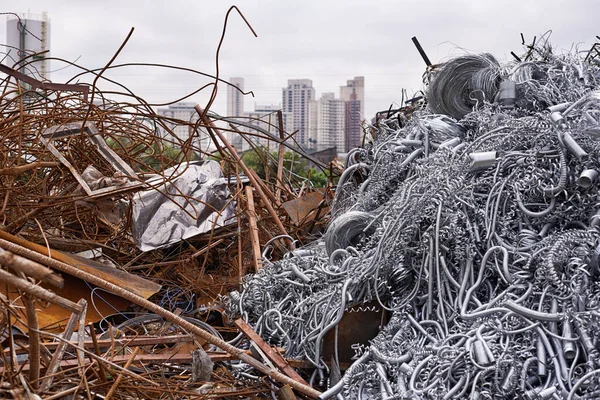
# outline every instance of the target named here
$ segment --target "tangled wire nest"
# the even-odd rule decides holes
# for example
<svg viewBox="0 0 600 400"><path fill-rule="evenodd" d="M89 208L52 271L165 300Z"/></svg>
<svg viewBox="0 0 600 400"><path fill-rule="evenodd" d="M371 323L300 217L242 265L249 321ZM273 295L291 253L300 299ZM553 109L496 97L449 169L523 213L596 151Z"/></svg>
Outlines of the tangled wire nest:
<svg viewBox="0 0 600 400"><path fill-rule="evenodd" d="M356 361L322 397L441 399L461 398L496 399L557 399L598 398L600 394L600 362L598 350L600 339L600 214L596 184L600 165L600 67L571 54L559 56L544 53L539 60L501 65L489 55L460 57L441 67L428 90L428 106L416 112L404 127L400 118L380 121L373 144L353 156L350 165L341 179L334 220L323 241L291 253L288 258L269 266L247 280L241 293L232 293L227 301L231 311L243 315L272 344L285 346L288 357L303 357L316 367L310 383L324 384L328 370L322 353L324 335L338 324L348 307L377 299L382 307L392 312L391 320L373 341L356 354ZM473 92L483 88L485 95L472 104ZM514 89L500 93L500 86Z"/></svg>

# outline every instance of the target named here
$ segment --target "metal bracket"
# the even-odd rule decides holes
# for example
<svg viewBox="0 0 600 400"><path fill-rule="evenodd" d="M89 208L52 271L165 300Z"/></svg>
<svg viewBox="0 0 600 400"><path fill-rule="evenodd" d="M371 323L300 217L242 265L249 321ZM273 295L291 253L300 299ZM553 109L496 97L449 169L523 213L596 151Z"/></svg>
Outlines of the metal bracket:
<svg viewBox="0 0 600 400"><path fill-rule="evenodd" d="M144 184L133 169L118 156L106 143L93 122L75 122L55 126L45 129L42 133L40 140L46 147L63 165L67 167L89 197L93 198L97 198L109 196L133 190L144 186ZM93 143L100 154L116 171L120 172L131 181L122 186L111 186L96 190L92 190L80 174L73 166L60 152L53 144L52 141L79 135L83 134Z"/></svg>

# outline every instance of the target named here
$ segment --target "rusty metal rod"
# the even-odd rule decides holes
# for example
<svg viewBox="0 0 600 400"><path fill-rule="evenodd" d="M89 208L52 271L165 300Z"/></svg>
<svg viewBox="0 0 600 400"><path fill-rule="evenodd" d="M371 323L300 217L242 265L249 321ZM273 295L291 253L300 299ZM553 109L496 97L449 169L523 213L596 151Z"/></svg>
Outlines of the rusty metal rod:
<svg viewBox="0 0 600 400"><path fill-rule="evenodd" d="M89 326L90 336L92 340L94 353L98 356L101 357L101 353L98 341L93 323L90 323ZM101 382L106 382L107 378L106 377L106 373L105 368L106 368L103 363L98 363L99 368L98 373L99 378ZM81 347L81 343L79 346Z"/></svg>
<svg viewBox="0 0 600 400"><path fill-rule="evenodd" d="M278 199L281 199L281 191L283 187L283 172L284 162L285 148L283 143L285 136L285 132L283 124L283 120L282 111L278 109L277 113L278 121L278 126L280 137L282 141L279 145L278 154L277 180L276 184L277 186L275 197Z"/></svg>
<svg viewBox="0 0 600 400"><path fill-rule="evenodd" d="M64 280L52 270L40 264L20 256L15 255L1 248L0 249L0 263L15 272L21 272L25 275L41 281L60 289L64 286Z"/></svg>
<svg viewBox="0 0 600 400"><path fill-rule="evenodd" d="M105 395L105 400L110 400L115 393L124 377L123 373L121 372L117 377L106 396ZM136 347L132 354L124 366L124 369L128 369L131 365L135 359L138 353L140 348Z"/></svg>
<svg viewBox="0 0 600 400"><path fill-rule="evenodd" d="M67 343L61 341L61 343L55 352L48 367L44 378L40 385L40 392L44 392L53 382L55 374L59 367L67 347ZM71 337L74 331L80 315L80 312L74 312L69 319L66 327L63 333L63 336L67 342ZM83 298L77 303L81 311L87 307L87 303Z"/></svg>
<svg viewBox="0 0 600 400"><path fill-rule="evenodd" d="M240 166L253 185L278 228L282 235L288 235L287 231L280 220L279 217L270 202L259 183L252 174L249 168L245 164L235 150L220 131L214 124L205 114L200 105L195 105L195 109L202 119L203 123L211 127L212 129L221 141L226 147L230 154ZM290 240L286 238L286 242L291 246L292 244Z"/></svg>
<svg viewBox="0 0 600 400"><path fill-rule="evenodd" d="M30 342L29 351L29 362L30 366L29 373L29 381L33 390L37 390L39 386L40 368L40 336L38 332L38 323L37 312L35 306L35 299L29 295L23 295L22 300L26 310L28 328L29 344Z"/></svg>
<svg viewBox="0 0 600 400"><path fill-rule="evenodd" d="M27 164L8 168L0 169L0 175L19 175L23 173L32 169L41 168L57 167L61 164L57 162L34 162Z"/></svg>

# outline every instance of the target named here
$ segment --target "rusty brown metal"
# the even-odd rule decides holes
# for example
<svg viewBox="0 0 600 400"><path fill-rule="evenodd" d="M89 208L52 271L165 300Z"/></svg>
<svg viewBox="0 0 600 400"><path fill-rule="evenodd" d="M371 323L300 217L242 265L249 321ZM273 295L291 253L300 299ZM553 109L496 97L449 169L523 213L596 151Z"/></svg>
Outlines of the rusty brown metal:
<svg viewBox="0 0 600 400"><path fill-rule="evenodd" d="M289 216L293 224L298 226L311 221L316 217L316 211L321 203L325 199L324 194L320 191L316 191L305 194L301 197L286 202L281 205ZM327 212L323 209L323 213Z"/></svg>
<svg viewBox="0 0 600 400"><path fill-rule="evenodd" d="M140 179L133 169L127 164L109 147L101 136L96 126L93 122L74 122L61 125L56 125L43 130L40 140L46 147L62 164L68 168L71 173L91 199L97 199L108 196L113 196L139 189L144 186ZM119 186L114 185L94 190L91 189L89 185L82 176L59 150L53 145L53 141L82 135L92 142L100 155L118 172L128 179L128 181Z"/></svg>
<svg viewBox="0 0 600 400"><path fill-rule="evenodd" d="M39 258L35 257L35 253L43 255L49 255L53 259L60 261L112 283L141 296L147 298L154 294L160 290L160 285L140 277L112 267L108 267L100 263L89 260L84 261L55 250L50 249L0 230L0 247L22 256L44 264Z"/></svg>
<svg viewBox="0 0 600 400"><path fill-rule="evenodd" d="M85 101L87 100L90 87L86 85L76 84L64 84L48 82L41 82L18 71L5 65L0 64L0 71L14 77L18 80L28 83L33 88L45 90L66 91L71 91L83 93Z"/></svg>
<svg viewBox="0 0 600 400"><path fill-rule="evenodd" d="M29 302L24 312L21 290L0 288L0 323L5 322L23 330L25 334L10 333L4 356L8 362L1 371L0 398L21 394L40 383L39 397L54 399L81 394L104 396L112 386L116 397L147 398L178 395L201 396L179 375L171 379L164 371L190 362L190 351L210 343L229 352L210 355L215 360L241 359L266 377L263 382L236 382L231 373L222 367L211 377L216 380L211 398L271 393L273 380L313 398L320 394L301 379L294 379L252 357L249 352L237 348L171 312L171 308L146 300L161 290L159 283L182 292L182 299L197 307L213 303L217 297L237 288L248 266L260 260L260 245L279 233L289 233L301 243L312 238L310 224L323 224L322 213L330 197L313 207L312 198L317 198L307 180L287 173L284 161L284 147L320 165L318 161L292 144L294 132L284 132L282 113L278 113L279 136L233 119L229 127L246 141L259 139L280 144L276 174L268 162L253 171L246 166L212 121L221 118L208 113L209 105L200 110L200 121L160 116L152 108L169 104L150 104L119 83L123 92L103 91L97 85L110 69L133 65L180 69L214 79L212 101L222 80L195 70L168 65L132 63L118 65L114 63L133 31L105 66L94 70L76 65L80 72L66 82L81 82L87 74L94 81L89 84L61 84L37 80L0 64L0 74L9 74L0 84L2 119L0 131L0 247L32 263L15 269L15 259L2 258L8 280L23 284L25 272L32 294L44 293L45 299L62 298L73 303L90 305L83 312L73 314L67 309L41 301ZM156 190L176 204L192 200L187 196L170 190L176 177L166 171L215 154L195 140L207 132L222 156L220 163L230 191L227 201L236 205L237 213L230 224L184 240L169 247L142 252L131 239L135 222L131 208L138 190ZM92 322L101 320L118 323L116 312L133 304L159 315L193 335L177 337L121 337L123 332L113 332L110 340L98 340ZM245 218L244 177L237 172L241 167L255 189L253 218ZM129 357L122 352L140 348L131 365L143 365L147 371L141 376L123 368ZM28 382L25 374L28 364L17 365L17 355L29 352L40 361L39 369L34 361ZM288 247L277 242L271 257L277 261L294 243L287 235ZM290 216L280 205L299 196L303 199ZM176 134L182 126L190 133L183 139ZM237 332L233 326L219 327L219 332ZM85 342L87 329L98 345ZM80 252L103 262L76 256ZM34 262L49 267L36 269ZM282 370L289 368L279 359ZM226 324L226 315L217 322ZM184 298L191 292L196 298Z"/></svg>
<svg viewBox="0 0 600 400"><path fill-rule="evenodd" d="M255 343L264 353L269 360L270 360L289 377L304 385L308 385L308 383L287 363L283 357L263 340L243 319L238 319L233 321L243 334Z"/></svg>
<svg viewBox="0 0 600 400"><path fill-rule="evenodd" d="M385 322L386 316L377 301L373 301L369 303L353 307L346 311L338 326L338 348L340 365L346 365L351 362L356 353L352 348L352 344L357 344L368 345L369 341L376 337L382 326L382 314ZM324 359L329 360L334 353L335 345L335 329L326 334L323 344L323 355Z"/></svg>

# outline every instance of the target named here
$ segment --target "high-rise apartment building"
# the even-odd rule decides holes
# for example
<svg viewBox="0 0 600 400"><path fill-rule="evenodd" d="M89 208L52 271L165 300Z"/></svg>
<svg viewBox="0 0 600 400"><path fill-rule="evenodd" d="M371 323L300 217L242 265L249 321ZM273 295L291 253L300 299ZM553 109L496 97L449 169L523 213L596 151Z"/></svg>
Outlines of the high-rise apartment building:
<svg viewBox="0 0 600 400"><path fill-rule="evenodd" d="M4 58L3 63L8 66L14 68L27 75L39 80L49 79L50 71L49 59L50 41L50 22L45 12L40 16L29 15L9 16L7 22L7 39L6 54Z"/></svg>
<svg viewBox="0 0 600 400"><path fill-rule="evenodd" d="M297 79L293 80L288 80L288 87L283 89L282 98L283 112L291 113L292 117L292 124L294 129L298 131L295 137L296 141L303 147L307 148L311 147L308 141L309 137L309 103L315 100L315 91L312 85L312 80L306 79Z"/></svg>
<svg viewBox="0 0 600 400"><path fill-rule="evenodd" d="M319 151L335 147L338 153L345 151L345 102L340 99L335 99L334 93L324 93L319 100L311 102L309 108L309 124L310 128L309 132L310 142L315 144L312 149Z"/></svg>
<svg viewBox="0 0 600 400"><path fill-rule="evenodd" d="M361 146L361 131L362 133L361 121L365 118L364 111L364 77L359 76L347 81L346 86L340 86L340 97L345 103L345 132L344 149L339 151L347 152L353 148Z"/></svg>
<svg viewBox="0 0 600 400"><path fill-rule="evenodd" d="M244 112L244 97L243 93L244 89L244 78L238 77L234 77L229 80L230 85L227 86L227 116L232 117L243 116Z"/></svg>
<svg viewBox="0 0 600 400"><path fill-rule="evenodd" d="M340 98L344 101L356 100L360 101L360 107L361 119L365 119L364 112L364 102L365 84L365 80L363 76L358 76L353 79L347 81L346 86L340 86ZM355 93L356 97L354 100L351 96Z"/></svg>
<svg viewBox="0 0 600 400"><path fill-rule="evenodd" d="M347 152L354 148L361 146L362 137L361 116L360 110L361 102L355 99L353 99L344 102L344 118L345 122L344 127L344 147L343 151Z"/></svg>

